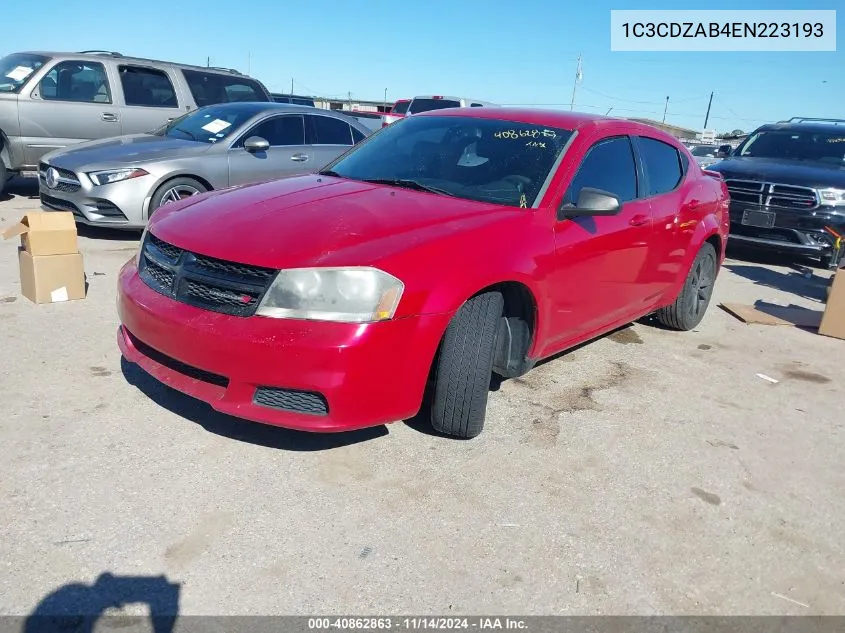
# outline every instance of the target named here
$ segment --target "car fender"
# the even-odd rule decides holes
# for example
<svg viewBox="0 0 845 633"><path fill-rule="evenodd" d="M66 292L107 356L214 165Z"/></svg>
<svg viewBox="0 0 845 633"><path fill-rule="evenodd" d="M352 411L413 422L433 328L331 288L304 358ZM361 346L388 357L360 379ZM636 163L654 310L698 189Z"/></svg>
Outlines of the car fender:
<svg viewBox="0 0 845 633"><path fill-rule="evenodd" d="M694 260L705 241L717 235L721 243L721 252L717 252L717 266L721 263L722 257L725 247L725 236L720 233L720 225L716 215L711 213L697 220L688 220L680 224L694 225L690 227L691 233L678 277L667 294L667 301L672 302L681 291L691 268Z"/></svg>

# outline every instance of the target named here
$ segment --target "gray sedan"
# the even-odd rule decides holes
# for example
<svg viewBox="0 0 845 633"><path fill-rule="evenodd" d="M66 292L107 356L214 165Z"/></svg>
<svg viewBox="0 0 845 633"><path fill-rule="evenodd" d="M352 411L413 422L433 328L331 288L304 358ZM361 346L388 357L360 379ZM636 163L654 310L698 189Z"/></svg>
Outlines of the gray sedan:
<svg viewBox="0 0 845 633"><path fill-rule="evenodd" d="M332 111L294 105L249 102L220 104L197 109L148 134L122 136L82 143L46 154L39 167L40 198L43 210L71 211L81 223L119 228L143 228L151 214L163 204L207 191L316 171L369 135L371 131L354 119Z"/></svg>

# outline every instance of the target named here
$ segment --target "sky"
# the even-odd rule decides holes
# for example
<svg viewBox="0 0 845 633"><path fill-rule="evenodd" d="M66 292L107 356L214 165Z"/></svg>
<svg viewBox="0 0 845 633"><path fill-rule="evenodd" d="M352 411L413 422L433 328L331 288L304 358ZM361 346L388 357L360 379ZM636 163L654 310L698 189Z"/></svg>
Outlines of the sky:
<svg viewBox="0 0 845 633"><path fill-rule="evenodd" d="M84 0L71 12L65 0L40 0L38 14L62 17L35 21L28 3L5 2L0 55L27 50L73 51L99 49L192 64L232 67L260 79L271 91L293 92L319 96L380 100L392 101L424 93L463 96L503 104L570 109L578 55L582 55L582 80L577 86L574 110L625 117L644 117L662 121L668 95L666 122L701 130L711 92L715 92L708 127L717 131L750 130L760 124L796 116L845 118L845 43L835 52L719 52L610 52L610 9L840 9L836 27L841 27L845 13L841 0L819 0L811 5L783 0L718 2L642 2L594 0L378 0L299 2L284 0L250 0L237 3L218 0L147 0L119 5L112 1Z"/></svg>

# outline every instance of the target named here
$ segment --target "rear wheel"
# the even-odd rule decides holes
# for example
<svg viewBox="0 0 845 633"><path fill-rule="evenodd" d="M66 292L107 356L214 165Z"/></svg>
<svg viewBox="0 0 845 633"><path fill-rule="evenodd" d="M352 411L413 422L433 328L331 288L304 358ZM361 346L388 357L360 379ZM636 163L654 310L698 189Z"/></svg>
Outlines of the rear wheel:
<svg viewBox="0 0 845 633"><path fill-rule="evenodd" d="M709 243L705 242L696 256L680 293L673 304L660 309L655 315L658 321L665 326L678 330L686 331L694 328L701 322L711 299L718 268L715 248Z"/></svg>
<svg viewBox="0 0 845 633"><path fill-rule="evenodd" d="M151 216L157 209L166 204L199 194L208 191L207 187L195 179L187 177L181 177L173 179L162 184L155 192L151 199L148 216Z"/></svg>
<svg viewBox="0 0 845 633"><path fill-rule="evenodd" d="M504 301L502 294L497 292L488 292L476 296L467 301L458 311L447 328L436 364L433 399L431 410L431 422L435 430L454 437L468 439L480 434L484 426L499 322L503 313Z"/></svg>

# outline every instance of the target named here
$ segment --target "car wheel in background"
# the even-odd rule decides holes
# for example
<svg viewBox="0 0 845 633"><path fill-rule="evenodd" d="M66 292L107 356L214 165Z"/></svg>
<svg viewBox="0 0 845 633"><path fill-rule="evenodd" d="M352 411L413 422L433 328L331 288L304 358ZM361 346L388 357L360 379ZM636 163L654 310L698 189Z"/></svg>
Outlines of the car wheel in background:
<svg viewBox="0 0 845 633"><path fill-rule="evenodd" d="M151 216L157 209L166 204L208 191L208 187L195 179L187 177L178 177L170 180L164 183L159 187L151 198L148 215Z"/></svg>
<svg viewBox="0 0 845 633"><path fill-rule="evenodd" d="M431 421L434 429L444 434L465 439L476 437L483 429L490 386L499 321L503 313L504 301L502 294L497 292L488 292L476 296L467 301L454 316L445 333L440 352L436 360L433 399L431 410Z"/></svg>
<svg viewBox="0 0 845 633"><path fill-rule="evenodd" d="M696 256L680 293L674 303L657 311L656 318L662 324L673 329L685 331L695 328L703 318L711 299L718 269L716 250L710 243L705 242Z"/></svg>

